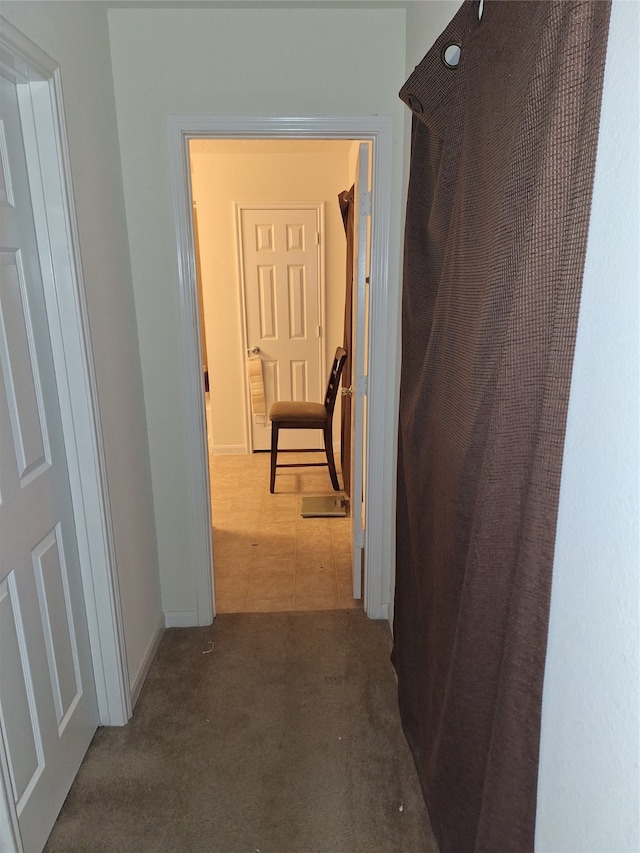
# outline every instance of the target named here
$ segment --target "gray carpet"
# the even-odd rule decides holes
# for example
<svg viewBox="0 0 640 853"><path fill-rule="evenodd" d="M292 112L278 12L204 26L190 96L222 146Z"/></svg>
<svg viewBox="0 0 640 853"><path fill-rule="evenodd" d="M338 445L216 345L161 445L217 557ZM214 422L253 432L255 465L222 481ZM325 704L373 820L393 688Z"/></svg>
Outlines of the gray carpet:
<svg viewBox="0 0 640 853"><path fill-rule="evenodd" d="M99 729L46 847L46 853L204 851L227 853L436 853L413 762L401 730L397 709L395 676L389 662L390 638L387 623L369 621L359 610L316 613L234 614L220 615L210 629L170 629L165 635L130 723L124 728Z"/></svg>

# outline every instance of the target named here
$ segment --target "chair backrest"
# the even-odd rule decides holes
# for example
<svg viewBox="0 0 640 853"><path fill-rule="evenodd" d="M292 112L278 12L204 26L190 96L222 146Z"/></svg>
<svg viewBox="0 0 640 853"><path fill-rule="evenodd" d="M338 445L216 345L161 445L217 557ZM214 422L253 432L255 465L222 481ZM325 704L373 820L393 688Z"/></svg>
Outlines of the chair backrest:
<svg viewBox="0 0 640 853"><path fill-rule="evenodd" d="M337 347L329 378L327 390L324 402L328 417L332 416L334 409L341 375L347 355L346 350L341 347Z"/></svg>

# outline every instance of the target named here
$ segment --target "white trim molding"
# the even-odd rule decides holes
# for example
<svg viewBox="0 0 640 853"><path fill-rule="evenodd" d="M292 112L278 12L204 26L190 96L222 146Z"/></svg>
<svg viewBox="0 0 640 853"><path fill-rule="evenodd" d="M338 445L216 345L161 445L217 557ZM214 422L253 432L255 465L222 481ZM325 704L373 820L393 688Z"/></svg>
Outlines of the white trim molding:
<svg viewBox="0 0 640 853"><path fill-rule="evenodd" d="M80 557L100 725L124 725L131 716L131 700L102 435L80 255L59 68L57 63L5 19L0 18L0 62L3 72L16 81L39 250L41 254L43 280L59 396Z"/></svg>
<svg viewBox="0 0 640 853"><path fill-rule="evenodd" d="M196 572L197 611L195 621L173 621L175 613L165 611L166 627L176 627L211 624L214 618L213 556L209 480L209 464L204 385L202 381L202 354L193 227L193 200L191 190L189 150L190 133L177 128L170 136L170 172L176 239L178 250L178 272L180 287L183 362L185 382L189 474L192 508L192 531Z"/></svg>
<svg viewBox="0 0 640 853"><path fill-rule="evenodd" d="M366 484L367 521L365 535L365 612L373 619L387 619L392 567L383 561L384 510L383 495L395 492L395 483L384 482L385 472L371 462L385 457L385 434L393 432L387 422L388 397L394 390L387 388L385 380L389 358L396 358L389 351L389 257L393 124L389 116L272 117L170 116L168 120L169 152L181 306L186 406L188 421L189 459L196 554L198 603L198 624L209 624L213 616L213 561L204 396L201 378L200 337L191 206L189 143L190 139L334 139L371 141L373 150L372 179L372 219L370 273L372 283L369 328L369 389L366 445L368 449Z"/></svg>
<svg viewBox="0 0 640 853"><path fill-rule="evenodd" d="M248 450L246 445L212 445L209 452L213 455L242 455L247 454Z"/></svg>
<svg viewBox="0 0 640 853"><path fill-rule="evenodd" d="M196 627L201 624L199 621L199 611L194 610L192 611L165 611L164 616L165 624L167 629L172 628L181 628ZM203 624L211 624L210 622Z"/></svg>
<svg viewBox="0 0 640 853"><path fill-rule="evenodd" d="M152 637L142 662L138 673L131 688L131 699L132 709L136 705L150 668L158 650L160 643L165 632L165 618L161 613L157 627Z"/></svg>

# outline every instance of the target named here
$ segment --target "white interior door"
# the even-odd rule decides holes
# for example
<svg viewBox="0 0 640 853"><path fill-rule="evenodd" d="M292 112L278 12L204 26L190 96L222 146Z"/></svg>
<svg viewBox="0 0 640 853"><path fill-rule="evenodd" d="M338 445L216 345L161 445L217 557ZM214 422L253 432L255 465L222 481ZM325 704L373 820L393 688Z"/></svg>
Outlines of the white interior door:
<svg viewBox="0 0 640 853"><path fill-rule="evenodd" d="M243 207L239 207L239 231L244 300L247 357L257 356L261 359L264 390L264 412L255 412L249 399L253 450L269 450L271 432L268 412L271 404L279 400L322 402L327 377L324 373L322 346L323 329L320 255L321 239L320 207ZM322 445L320 432L286 430L281 433L280 445L284 450Z"/></svg>
<svg viewBox="0 0 640 853"><path fill-rule="evenodd" d="M351 507L353 555L353 598L362 598L362 574L365 522L365 475L366 443L367 363L368 302L367 279L369 219L371 211L371 194L369 188L369 145L363 142L359 145L354 192L353 296L352 361L353 366L352 397Z"/></svg>
<svg viewBox="0 0 640 853"><path fill-rule="evenodd" d="M42 849L97 726L98 717L67 464L21 128L16 85L0 75L0 587L0 766L5 768L15 808L22 849L34 853Z"/></svg>

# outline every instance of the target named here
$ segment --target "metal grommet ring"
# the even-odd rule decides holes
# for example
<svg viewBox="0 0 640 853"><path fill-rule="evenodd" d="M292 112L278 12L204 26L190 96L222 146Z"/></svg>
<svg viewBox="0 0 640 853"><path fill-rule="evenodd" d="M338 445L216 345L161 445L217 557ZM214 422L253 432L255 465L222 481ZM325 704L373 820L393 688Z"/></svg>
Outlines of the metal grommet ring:
<svg viewBox="0 0 640 853"><path fill-rule="evenodd" d="M449 69L455 69L459 63L461 52L461 45L457 42L451 42L443 47L441 54L443 64Z"/></svg>

